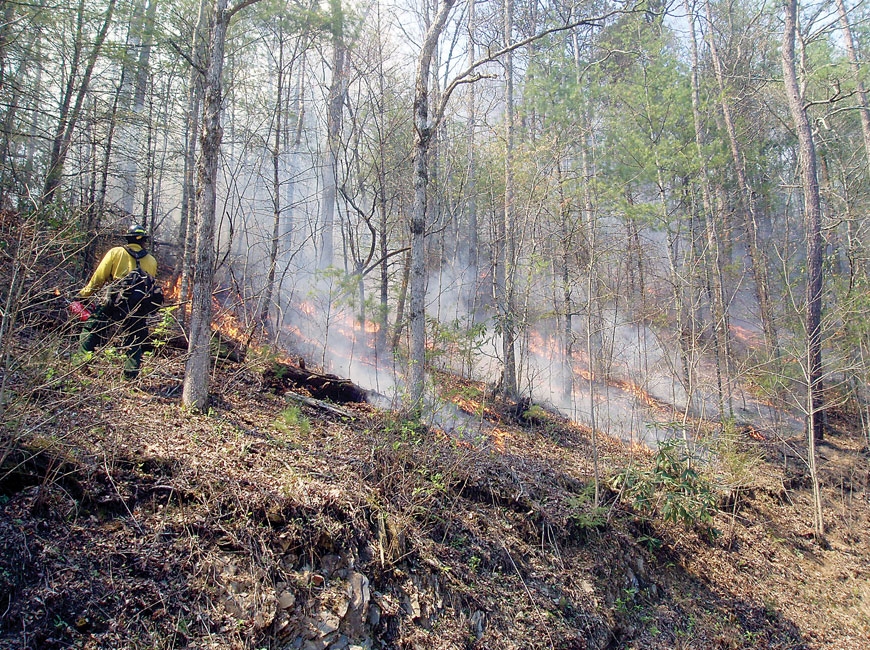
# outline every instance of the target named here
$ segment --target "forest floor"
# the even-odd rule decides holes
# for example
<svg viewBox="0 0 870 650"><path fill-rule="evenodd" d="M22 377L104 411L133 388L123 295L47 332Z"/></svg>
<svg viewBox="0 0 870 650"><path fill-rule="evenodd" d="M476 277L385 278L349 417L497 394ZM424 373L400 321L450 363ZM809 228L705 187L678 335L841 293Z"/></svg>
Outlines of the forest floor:
<svg viewBox="0 0 870 650"><path fill-rule="evenodd" d="M345 649L820 648L864 650L870 639L870 515L867 448L853 413L831 412L831 429L818 450L827 533L822 541L813 537L811 492L800 439L772 439L746 428L719 434L690 474L653 481L655 453L591 432L538 407L520 411L485 398L485 386L439 375L442 396L477 418L482 426L461 436L419 425L368 405L342 405L352 417L331 414L262 390L262 363L218 363L212 382L211 406L204 414L183 409L180 402L183 360L170 349L147 360L141 379L124 384L118 357L103 353L80 367L62 357L73 341L61 337L53 354L33 355L23 339L16 350L27 360L4 377L7 394L0 443L0 648L266 648ZM649 509L630 497L632 484L621 479L627 470L653 487ZM708 522L699 503L711 493L716 511ZM687 515L666 520L669 504L686 508Z"/></svg>

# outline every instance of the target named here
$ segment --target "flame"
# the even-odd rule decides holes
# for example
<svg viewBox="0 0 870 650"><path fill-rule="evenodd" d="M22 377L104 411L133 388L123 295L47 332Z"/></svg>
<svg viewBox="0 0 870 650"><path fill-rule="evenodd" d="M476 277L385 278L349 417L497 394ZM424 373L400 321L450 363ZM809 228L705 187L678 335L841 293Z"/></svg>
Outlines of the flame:
<svg viewBox="0 0 870 650"><path fill-rule="evenodd" d="M212 327L221 334L236 341L244 340L248 334L247 329L235 313L230 310L222 309L217 309L212 320Z"/></svg>
<svg viewBox="0 0 870 650"><path fill-rule="evenodd" d="M368 334L375 334L379 332L381 327L380 323L373 322L375 321L366 320L364 324L364 331Z"/></svg>
<svg viewBox="0 0 870 650"><path fill-rule="evenodd" d="M648 407L659 407L661 406L660 402L653 397L639 385L629 380L613 380L612 384L628 393L632 394Z"/></svg>
<svg viewBox="0 0 870 650"><path fill-rule="evenodd" d="M730 325L730 330L734 338L750 346L760 346L762 342L758 332L732 323Z"/></svg>
<svg viewBox="0 0 870 650"><path fill-rule="evenodd" d="M180 297L181 281L181 276L178 276L174 282L168 281L163 287L165 298L171 301L178 301Z"/></svg>
<svg viewBox="0 0 870 650"><path fill-rule="evenodd" d="M494 427L490 432L492 441L494 446L499 452L504 453L506 449L506 441L513 436L507 431L498 427Z"/></svg>
<svg viewBox="0 0 870 650"><path fill-rule="evenodd" d="M595 381L595 376L594 372L584 368L574 368L574 373L582 378L587 381Z"/></svg>

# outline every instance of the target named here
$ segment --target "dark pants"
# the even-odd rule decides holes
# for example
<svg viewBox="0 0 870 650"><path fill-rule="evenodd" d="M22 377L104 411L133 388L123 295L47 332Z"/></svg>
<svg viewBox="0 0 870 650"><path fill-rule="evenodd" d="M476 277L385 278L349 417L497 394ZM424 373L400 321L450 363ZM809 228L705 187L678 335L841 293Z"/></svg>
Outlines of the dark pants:
<svg viewBox="0 0 870 650"><path fill-rule="evenodd" d="M145 345L149 335L146 317L118 317L109 309L104 306L99 306L92 313L90 317L84 324L80 337L80 351L85 352L93 352L98 346L102 345L109 339L110 331L116 322L118 326L116 335L122 337L121 346L125 351L127 356L124 368L124 379L134 379L138 376Z"/></svg>

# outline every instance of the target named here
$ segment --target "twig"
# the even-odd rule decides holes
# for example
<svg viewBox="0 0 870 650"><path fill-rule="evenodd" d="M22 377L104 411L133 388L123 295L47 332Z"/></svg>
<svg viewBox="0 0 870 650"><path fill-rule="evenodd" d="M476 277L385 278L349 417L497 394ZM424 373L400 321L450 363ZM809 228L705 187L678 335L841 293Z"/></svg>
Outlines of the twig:
<svg viewBox="0 0 870 650"><path fill-rule="evenodd" d="M107 477L125 509L136 527L140 535L144 534L143 530L128 506L120 492L112 476L105 458L104 459L104 468Z"/></svg>
<svg viewBox="0 0 870 650"><path fill-rule="evenodd" d="M531 603L538 613L540 614L541 608L536 602L532 593L517 566L510 552L507 548L503 540L500 540L502 547L510 560L513 567L524 588ZM545 624L544 629L549 639L551 648L555 648L552 636L546 624L547 622L545 616L541 615L541 617Z"/></svg>

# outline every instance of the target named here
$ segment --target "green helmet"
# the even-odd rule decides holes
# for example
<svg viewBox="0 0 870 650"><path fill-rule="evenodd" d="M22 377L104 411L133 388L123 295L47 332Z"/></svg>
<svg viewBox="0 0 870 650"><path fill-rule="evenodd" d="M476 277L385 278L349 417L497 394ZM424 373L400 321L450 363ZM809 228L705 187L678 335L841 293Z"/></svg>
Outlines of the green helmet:
<svg viewBox="0 0 870 650"><path fill-rule="evenodd" d="M128 241L139 241L144 240L148 238L148 234L146 229L143 226L136 224L130 226L125 236Z"/></svg>

